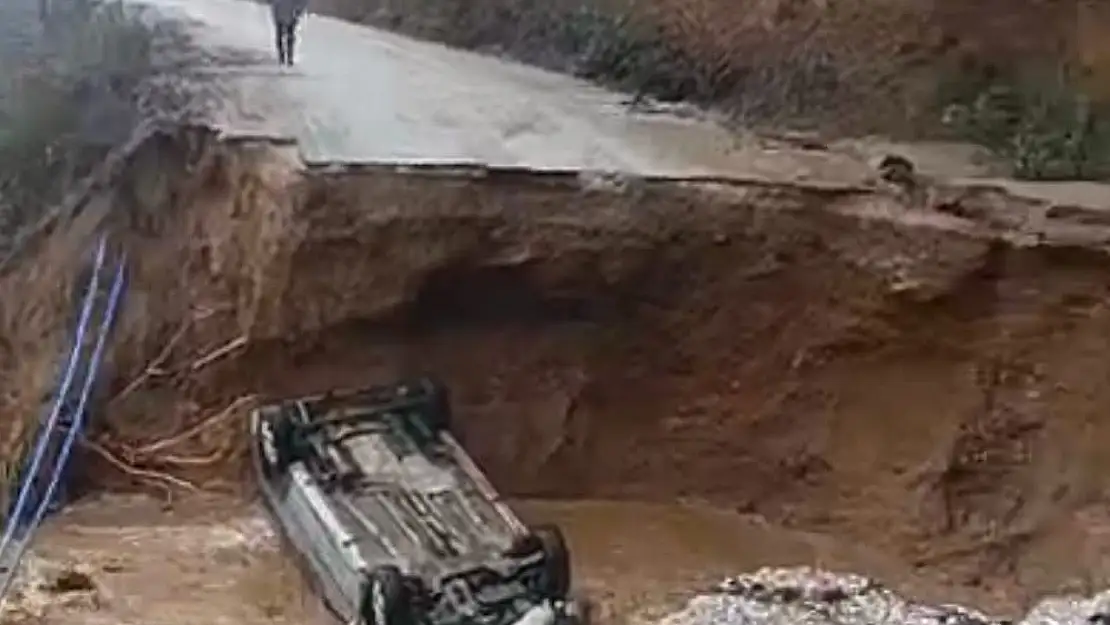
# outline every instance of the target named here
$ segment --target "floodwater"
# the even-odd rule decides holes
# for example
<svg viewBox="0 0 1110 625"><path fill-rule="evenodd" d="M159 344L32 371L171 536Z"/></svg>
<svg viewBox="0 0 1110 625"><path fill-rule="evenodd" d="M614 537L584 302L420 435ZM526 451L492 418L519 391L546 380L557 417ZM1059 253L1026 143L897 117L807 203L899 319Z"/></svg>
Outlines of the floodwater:
<svg viewBox="0 0 1110 625"><path fill-rule="evenodd" d="M598 623L630 623L651 621L682 606L691 596L726 577L766 566L806 565L849 570L888 570L894 566L880 555L856 547L850 548L824 536L771 526L758 517L696 504L663 504L606 501L520 502L516 506L528 521L558 522L568 537L579 586L594 604Z"/></svg>
<svg viewBox="0 0 1110 625"><path fill-rule="evenodd" d="M213 625L322 624L331 620L304 584L299 572L280 549L265 517L257 508L231 499L196 499L178 502L170 509L148 498L113 496L80 503L50 521L39 534L31 561L34 576L47 581L70 568L88 573L96 589L61 592L26 591L9 613L34 615L42 623L64 625L194 625L202 621ZM766 565L816 565L834 568L885 568L880 557L845 548L823 537L775 528L754 518L698 505L592 501L521 501L513 505L530 522L555 522L563 528L570 546L579 593L591 600L595 624L648 623L681 605L691 596L726 576Z"/></svg>

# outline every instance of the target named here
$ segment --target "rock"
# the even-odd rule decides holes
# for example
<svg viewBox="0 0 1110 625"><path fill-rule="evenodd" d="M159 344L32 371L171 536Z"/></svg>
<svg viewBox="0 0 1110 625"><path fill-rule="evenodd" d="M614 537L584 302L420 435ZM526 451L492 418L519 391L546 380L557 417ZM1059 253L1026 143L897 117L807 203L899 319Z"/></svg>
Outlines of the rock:
<svg viewBox="0 0 1110 625"><path fill-rule="evenodd" d="M873 162L873 166L877 171L881 179L887 182L901 186L912 185L916 180L916 173L914 164L908 158L894 154L887 154Z"/></svg>

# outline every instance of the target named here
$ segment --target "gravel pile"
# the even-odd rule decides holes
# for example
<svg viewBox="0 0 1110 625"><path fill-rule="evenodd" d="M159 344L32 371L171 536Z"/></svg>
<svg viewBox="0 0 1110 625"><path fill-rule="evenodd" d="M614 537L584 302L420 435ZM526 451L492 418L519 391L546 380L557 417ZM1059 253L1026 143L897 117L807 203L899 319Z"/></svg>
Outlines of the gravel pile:
<svg viewBox="0 0 1110 625"><path fill-rule="evenodd" d="M1110 625L1110 590L1091 597L1054 597L1043 600L1018 622L995 618L972 609L954 605L927 605L907 600L874 580L857 575L836 573L805 567L790 568L768 568L724 580L708 592L692 599L685 608L662 619L659 625Z"/></svg>

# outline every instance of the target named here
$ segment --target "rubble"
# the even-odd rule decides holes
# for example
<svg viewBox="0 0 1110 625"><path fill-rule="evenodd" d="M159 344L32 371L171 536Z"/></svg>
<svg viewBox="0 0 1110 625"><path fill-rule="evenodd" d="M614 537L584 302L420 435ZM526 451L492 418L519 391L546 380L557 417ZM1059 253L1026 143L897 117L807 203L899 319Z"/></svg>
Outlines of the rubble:
<svg viewBox="0 0 1110 625"><path fill-rule="evenodd" d="M902 597L876 580L857 575L826 571L809 567L767 568L725 579L708 592L692 599L685 608L662 619L658 625L1012 625L1012 621L991 616L970 608L956 605L925 605ZM1064 614L1064 618L1033 619L1033 612L1020 625L1058 625L1087 622L1095 610L1095 602L1085 608L1071 611L1057 608L1054 614Z"/></svg>

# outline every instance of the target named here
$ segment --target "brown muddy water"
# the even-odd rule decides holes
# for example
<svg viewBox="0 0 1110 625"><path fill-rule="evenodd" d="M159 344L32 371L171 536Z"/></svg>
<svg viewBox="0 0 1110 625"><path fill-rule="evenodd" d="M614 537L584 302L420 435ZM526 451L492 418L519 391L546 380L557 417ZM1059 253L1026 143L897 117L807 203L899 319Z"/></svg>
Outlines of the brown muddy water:
<svg viewBox="0 0 1110 625"><path fill-rule="evenodd" d="M73 568L89 574L94 590L24 592L2 622L54 625L151 624L163 625L295 623L313 625L331 622L289 560L279 549L265 517L257 508L231 499L210 498L181 501L170 507L143 497L106 496L74 506L43 527L29 562L33 577L50 578ZM813 565L837 569L864 570L897 578L897 564L856 545L837 544L826 537L772 527L757 518L695 504L655 504L603 501L516 501L513 506L530 522L556 522L564 528L571 546L579 591L591 600L595 624L650 623L725 576L766 565Z"/></svg>

